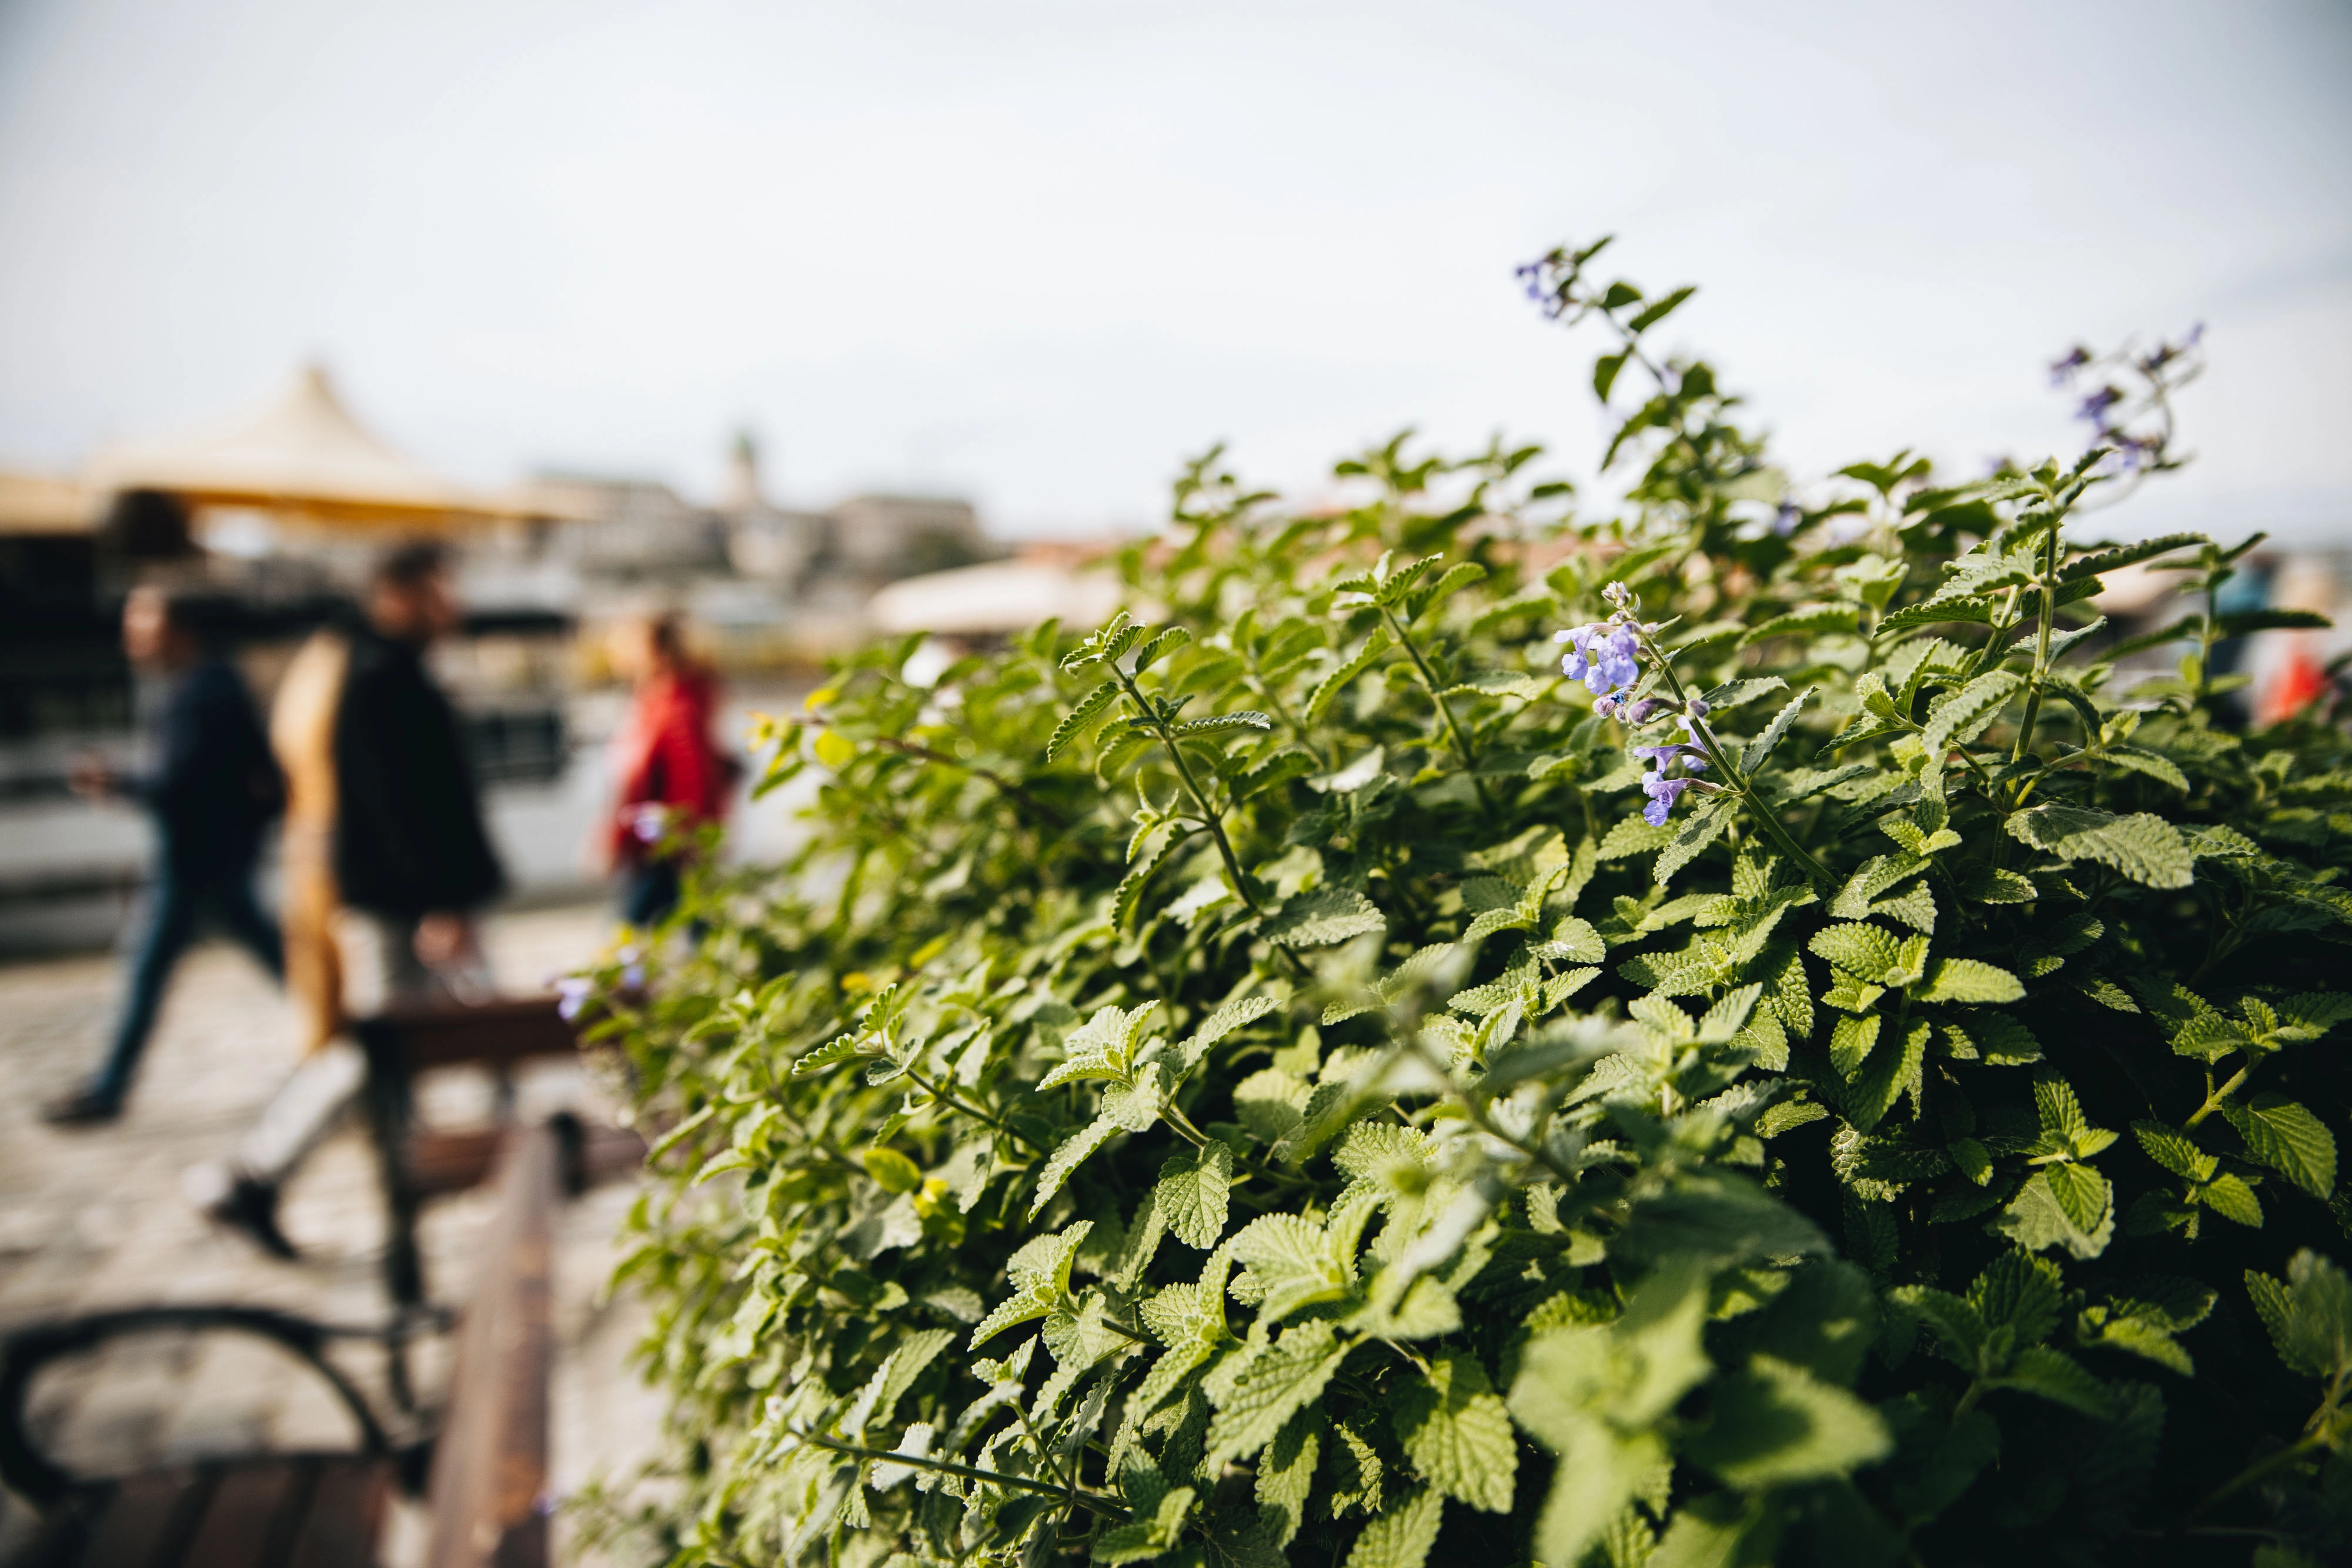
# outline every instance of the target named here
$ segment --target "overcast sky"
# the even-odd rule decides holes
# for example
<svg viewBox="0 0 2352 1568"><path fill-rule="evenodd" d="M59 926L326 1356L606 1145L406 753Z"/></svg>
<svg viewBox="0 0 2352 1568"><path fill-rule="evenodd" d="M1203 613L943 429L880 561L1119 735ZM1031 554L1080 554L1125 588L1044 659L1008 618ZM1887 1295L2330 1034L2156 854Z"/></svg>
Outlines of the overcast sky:
<svg viewBox="0 0 2352 1568"><path fill-rule="evenodd" d="M1513 286L1512 265L1559 240L1617 231L1619 264L1638 280L1704 286L1669 336L1714 358L1801 475L1910 443L1971 471L1990 455L2080 446L2042 366L2069 343L2208 327L2213 371L2184 409L2197 470L2135 502L2121 524L2352 534L2352 9L2340 3L1818 5L752 4L476 0L0 0L0 463L66 469L100 441L214 419L274 392L305 357L324 359L363 418L419 459L482 484L550 466L656 476L709 496L732 429L756 430L782 498L822 503L863 486L962 490L1000 532L1083 531L1155 521L1179 456L1222 438L1261 479L1310 488L1334 455L1407 423L1465 444L1498 428L1554 444L1570 474L1589 477L1598 422L1585 382L1592 347L1541 324Z"/></svg>

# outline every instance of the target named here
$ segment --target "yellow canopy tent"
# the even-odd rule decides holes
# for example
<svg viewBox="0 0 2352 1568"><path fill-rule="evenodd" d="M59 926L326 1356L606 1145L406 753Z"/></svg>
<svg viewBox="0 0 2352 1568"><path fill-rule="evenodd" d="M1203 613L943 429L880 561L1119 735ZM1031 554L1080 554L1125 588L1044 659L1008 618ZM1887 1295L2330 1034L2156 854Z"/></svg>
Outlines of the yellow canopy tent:
<svg viewBox="0 0 2352 1568"><path fill-rule="evenodd" d="M83 486L72 481L46 475L0 469L0 536L19 535L50 536L88 534L95 526L99 510L96 498Z"/></svg>
<svg viewBox="0 0 2352 1568"><path fill-rule="evenodd" d="M215 426L103 448L89 463L90 486L106 491L149 489L171 493L191 507L249 508L324 524L388 525L412 530L527 514L523 508L457 486L389 447L361 425L339 400L323 368L307 366L290 389L274 402Z"/></svg>

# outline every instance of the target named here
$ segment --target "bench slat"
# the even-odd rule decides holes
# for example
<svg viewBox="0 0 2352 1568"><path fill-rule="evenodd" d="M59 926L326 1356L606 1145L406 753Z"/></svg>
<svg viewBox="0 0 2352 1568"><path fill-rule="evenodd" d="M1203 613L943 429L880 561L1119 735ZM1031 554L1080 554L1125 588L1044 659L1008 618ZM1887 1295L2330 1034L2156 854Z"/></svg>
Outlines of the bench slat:
<svg viewBox="0 0 2352 1568"><path fill-rule="evenodd" d="M253 1568L271 1562L280 1545L292 1535L307 1497L309 1477L294 1462L275 1459L234 1467L222 1471L181 1563L184 1568Z"/></svg>
<svg viewBox="0 0 2352 1568"><path fill-rule="evenodd" d="M542 1568L548 1554L547 1521L539 1503L546 1489L550 1380L552 1349L551 1218L560 1193L559 1142L551 1128L536 1126L515 1131L502 1156L496 1214L481 1242L481 1267L464 1312L453 1380L455 1393L436 1447L428 1499L433 1518L426 1568Z"/></svg>
<svg viewBox="0 0 2352 1568"><path fill-rule="evenodd" d="M388 1462L356 1458L328 1460L322 1465L310 1504L285 1568L361 1568L374 1561L375 1544L393 1484L393 1466Z"/></svg>
<svg viewBox="0 0 2352 1568"><path fill-rule="evenodd" d="M75 1561L81 1568L164 1568L175 1556L178 1543L184 1541L209 1489L196 1472L183 1469L145 1473L131 1477L115 1488L90 1526Z"/></svg>
<svg viewBox="0 0 2352 1568"><path fill-rule="evenodd" d="M438 1006L389 1010L355 1025L362 1034L383 1041L411 1073L437 1066L464 1063L511 1063L539 1057L576 1055L579 1047L572 1026L561 1017L556 998L522 998L458 1007Z"/></svg>

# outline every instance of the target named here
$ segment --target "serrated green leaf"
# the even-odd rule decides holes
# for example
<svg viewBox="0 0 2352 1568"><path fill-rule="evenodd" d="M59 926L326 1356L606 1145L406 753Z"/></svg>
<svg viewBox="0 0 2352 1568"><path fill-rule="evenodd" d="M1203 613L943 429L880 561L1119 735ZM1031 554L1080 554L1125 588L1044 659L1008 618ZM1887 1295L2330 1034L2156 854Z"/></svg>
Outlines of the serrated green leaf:
<svg viewBox="0 0 2352 1568"><path fill-rule="evenodd" d="M2025 988L2013 974L1996 966L1973 959L1948 958L1934 964L1924 985L1912 991L1915 999L1925 1002L2001 1003L2021 999Z"/></svg>
<svg viewBox="0 0 2352 1568"><path fill-rule="evenodd" d="M1942 591L1915 605L1903 607L1885 615L1874 629L1874 637L1924 625L1944 622L1990 622L1996 601L1992 594Z"/></svg>
<svg viewBox="0 0 2352 1568"><path fill-rule="evenodd" d="M1395 1399L1395 1427L1409 1459L1433 1487L1474 1507L1498 1513L1510 1511L1517 1466L1517 1438L1504 1401L1492 1389L1483 1367L1474 1357L1459 1353L1432 1359L1426 1377L1409 1380Z"/></svg>
<svg viewBox="0 0 2352 1568"><path fill-rule="evenodd" d="M2187 548L2209 542L2204 535L2186 532L2164 535L2126 545L2092 549L2067 562L2059 574L2061 581L2075 581Z"/></svg>
<svg viewBox="0 0 2352 1568"><path fill-rule="evenodd" d="M1307 1307L1347 1299L1357 1287L1351 1244L1362 1220L1349 1220L1349 1210L1333 1216L1328 1228L1297 1214L1265 1214L1240 1230L1231 1241L1233 1255L1245 1265L1262 1290L1261 1316L1274 1322Z"/></svg>
<svg viewBox="0 0 2352 1568"><path fill-rule="evenodd" d="M2113 868L2136 882L2159 888L2187 887L2193 882L2194 856L2178 829L2150 812L2124 817L2069 804L2052 802L2011 815L2005 825L2011 836L2063 862L2090 860Z"/></svg>
<svg viewBox="0 0 2352 1568"><path fill-rule="evenodd" d="M1262 1521L1273 1522L1276 1547L1287 1547L1305 1521L1306 1507L1321 1452L1323 1418L1319 1411L1308 1408L1292 1416L1267 1448L1255 1469L1255 1494Z"/></svg>
<svg viewBox="0 0 2352 1568"><path fill-rule="evenodd" d="M1605 862L1662 848L1677 838L1682 831L1682 824L1652 825L1637 815L1623 819L1614 825L1601 841L1596 858Z"/></svg>
<svg viewBox="0 0 2352 1568"><path fill-rule="evenodd" d="M2338 1380L2352 1369L2352 1280L2329 1260L2305 1248L2291 1259L2285 1281L2250 1270L2245 1276L2248 1291L2283 1362L2292 1370L2322 1380Z"/></svg>
<svg viewBox="0 0 2352 1568"><path fill-rule="evenodd" d="M1671 877L1719 839L1737 815L1737 798L1727 796L1709 801L1696 811L1676 835L1660 852L1654 867L1654 878L1659 886L1666 885Z"/></svg>
<svg viewBox="0 0 2352 1568"><path fill-rule="evenodd" d="M1924 1020L1914 1021L1900 1040L1881 1048L1853 1080L1844 1098L1847 1118L1859 1131L1867 1132L1874 1128L1904 1093L1912 1090L1917 1082L1933 1028ZM1864 1022L1875 1022L1880 1015L1874 1014Z"/></svg>
<svg viewBox="0 0 2352 1568"><path fill-rule="evenodd" d="M2322 1200L2333 1194L2336 1166L2336 1146L2331 1132L2305 1107L2274 1092L2264 1092L2247 1102L2227 1102L2221 1109L2246 1144L2249 1155Z"/></svg>
<svg viewBox="0 0 2352 1568"><path fill-rule="evenodd" d="M1076 1251L1092 1228L1091 1221L1079 1220L1055 1235L1035 1237L1018 1250L1006 1266L1013 1294L992 1312L972 1333L967 1345L975 1349L1008 1327L1045 1315L1067 1296L1070 1273Z"/></svg>
<svg viewBox="0 0 2352 1568"><path fill-rule="evenodd" d="M1937 702L1924 726L1921 742L1930 773L1939 773L1948 749L1970 744L1989 727L2024 683L2014 672L1998 669L1985 673Z"/></svg>
<svg viewBox="0 0 2352 1568"><path fill-rule="evenodd" d="M2079 1169L2084 1167L2048 1167L2029 1177L1990 1228L2031 1251L2040 1252L2054 1246L2063 1246L2075 1257L2086 1260L2100 1255L2113 1237L2114 1218L2111 1200L2099 1215L2095 1226L2087 1229L2078 1224L2053 1189L2050 1176L2051 1169ZM2069 1195L2078 1209L2086 1206L2089 1191L2070 1182ZM2104 1193L2106 1185L2094 1172L2089 1174Z"/></svg>
<svg viewBox="0 0 2352 1568"><path fill-rule="evenodd" d="M2065 1354L2049 1347L2037 1345L2020 1352L2003 1375L1989 1381L1990 1385L2027 1393L2064 1406L2097 1419L2108 1419L2113 1410L2112 1399L2105 1385Z"/></svg>
<svg viewBox="0 0 2352 1568"><path fill-rule="evenodd" d="M1858 979L1875 986L1900 983L1892 977L1907 974L1900 940L1883 927L1864 921L1829 925L1815 934L1809 945L1811 950Z"/></svg>
<svg viewBox="0 0 2352 1568"><path fill-rule="evenodd" d="M1751 1490L1845 1476L1885 1457L1892 1449L1892 1437L1875 1410L1842 1388L1818 1380L1801 1368L1765 1355L1757 1355L1745 1371L1723 1380L1713 1391L1707 1425L1688 1445L1689 1458L1731 1485Z"/></svg>
<svg viewBox="0 0 2352 1568"><path fill-rule="evenodd" d="M1118 1122L1105 1114L1059 1144L1040 1170L1037 1185L1028 1212L1034 1218L1061 1188L1076 1167L1120 1129Z"/></svg>
<svg viewBox="0 0 2352 1568"><path fill-rule="evenodd" d="M1220 1401L1209 1430L1204 1465L1212 1467L1253 1455L1269 1444L1292 1415L1317 1400L1351 1346L1338 1338L1329 1321L1317 1320L1295 1324L1250 1360Z"/></svg>
<svg viewBox="0 0 2352 1568"><path fill-rule="evenodd" d="M1454 563L1435 583L1413 595L1415 601L1411 618L1417 622L1461 589L1484 580L1488 574L1485 567L1476 562Z"/></svg>
<svg viewBox="0 0 2352 1568"><path fill-rule="evenodd" d="M1189 1246L1203 1250L1214 1246L1225 1225L1234 1163L1231 1146L1213 1139L1195 1155L1175 1158L1163 1164L1154 1193L1158 1209L1171 1234Z"/></svg>
<svg viewBox="0 0 2352 1568"><path fill-rule="evenodd" d="M1361 894L1349 889L1316 888L1293 896L1266 924L1263 931L1268 940L1281 946L1311 947L1331 946L1387 928L1384 915Z"/></svg>
<svg viewBox="0 0 2352 1568"><path fill-rule="evenodd" d="M1786 681L1777 675L1739 679L1718 685L1701 695L1711 712L1720 712L1747 704L1777 690L1789 690Z"/></svg>
<svg viewBox="0 0 2352 1568"><path fill-rule="evenodd" d="M1344 1568L1423 1568L1435 1542L1442 1518L1444 1497L1437 1490L1425 1488L1406 1495L1363 1528L1350 1551Z"/></svg>
<svg viewBox="0 0 2352 1568"><path fill-rule="evenodd" d="M2201 1151L2187 1134L2156 1123L2137 1120L2131 1124L2136 1138L2149 1157L2174 1174L2200 1182L2209 1180L2218 1168L2219 1159Z"/></svg>
<svg viewBox="0 0 2352 1568"><path fill-rule="evenodd" d="M1319 722L1330 704L1348 685L1363 673L1394 644L1391 634L1384 627L1374 629L1359 650L1321 679L1312 690L1305 706L1303 716L1305 722L1310 725Z"/></svg>
<svg viewBox="0 0 2352 1568"><path fill-rule="evenodd" d="M853 1032L845 1032L829 1040L822 1046L803 1055L793 1062L792 1071L796 1076L813 1072L833 1066L859 1055L858 1036ZM708 1115L708 1107L702 1114Z"/></svg>
<svg viewBox="0 0 2352 1568"><path fill-rule="evenodd" d="M1833 1025L1830 1049L1832 1063L1842 1077L1852 1079L1866 1061L1876 1043L1883 1021L1882 1015L1870 1013L1860 1017L1841 1017Z"/></svg>
<svg viewBox="0 0 2352 1568"><path fill-rule="evenodd" d="M1818 691L1818 686L1809 685L1790 698L1775 716L1765 730L1750 742L1741 756L1740 766L1743 771L1752 773L1762 766L1796 720L1805 705Z"/></svg>
<svg viewBox="0 0 2352 1568"><path fill-rule="evenodd" d="M1256 995L1229 1000L1218 1007L1178 1048L1178 1053L1188 1071L1197 1066L1208 1051L1231 1034L1279 1009L1280 1004L1270 997Z"/></svg>
<svg viewBox="0 0 2352 1568"><path fill-rule="evenodd" d="M1439 557L1431 554L1400 565L1378 585L1373 594L1374 601L1381 605L1392 607L1402 601L1413 590L1420 579L1437 564Z"/></svg>
<svg viewBox="0 0 2352 1568"><path fill-rule="evenodd" d="M2113 746L2099 754L2101 759L2110 765L2152 777L2184 793L2190 789L2189 781L2179 767L2168 758L2151 751L2126 746Z"/></svg>
<svg viewBox="0 0 2352 1568"><path fill-rule="evenodd" d="M2247 1183L2234 1174L2223 1173L2196 1187L2193 1195L2198 1202L2235 1223L2253 1228L2262 1228L2264 1216L2258 1198Z"/></svg>
<svg viewBox="0 0 2352 1568"><path fill-rule="evenodd" d="M1132 670L1135 674L1141 674L1165 653L1171 652L1192 641L1191 632L1181 626L1170 626L1154 634L1139 651Z"/></svg>
<svg viewBox="0 0 2352 1568"><path fill-rule="evenodd" d="M1241 730L1267 731L1273 728L1273 719L1264 713L1244 710L1178 721L1170 727L1171 734L1180 737L1191 737Z"/></svg>

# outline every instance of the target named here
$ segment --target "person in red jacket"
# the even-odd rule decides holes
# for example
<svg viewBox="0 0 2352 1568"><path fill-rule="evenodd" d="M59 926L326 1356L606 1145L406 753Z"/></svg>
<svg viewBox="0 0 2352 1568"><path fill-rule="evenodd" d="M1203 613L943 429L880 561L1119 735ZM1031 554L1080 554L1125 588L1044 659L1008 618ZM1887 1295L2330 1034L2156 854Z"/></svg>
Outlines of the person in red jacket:
<svg viewBox="0 0 2352 1568"><path fill-rule="evenodd" d="M614 643L614 664L635 687L631 709L614 743L618 801L606 832L611 864L623 874L622 915L630 925L645 927L657 924L678 902L683 853L660 847L722 818L740 768L711 737L719 688L714 675L689 657L675 614L645 616L624 626Z"/></svg>

